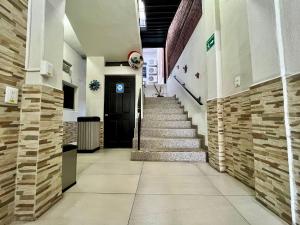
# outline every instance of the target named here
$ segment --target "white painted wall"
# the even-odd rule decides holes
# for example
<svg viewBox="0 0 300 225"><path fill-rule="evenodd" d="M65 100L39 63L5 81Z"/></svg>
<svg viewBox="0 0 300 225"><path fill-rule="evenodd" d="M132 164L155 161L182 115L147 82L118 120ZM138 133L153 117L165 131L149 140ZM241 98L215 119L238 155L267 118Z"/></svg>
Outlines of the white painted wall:
<svg viewBox="0 0 300 225"><path fill-rule="evenodd" d="M86 83L86 112L87 116L96 116L100 117L102 121L103 121L104 95L104 80L105 64L104 57L87 57L87 62ZM96 80L100 81L100 90L96 91L91 91L89 88L89 84L92 80Z"/></svg>
<svg viewBox="0 0 300 225"><path fill-rule="evenodd" d="M136 107L137 105L139 91L142 87L142 77L141 70L137 71L125 66L113 67L105 67L104 57L87 57L87 64L86 87L86 102L87 116L99 116L103 122L104 118L104 105L105 89L104 91L105 83L105 75L124 75L128 76L131 75L136 77ZM101 86L99 90L95 92L90 90L88 86L91 81L95 79L99 81ZM136 108L136 118L137 116L137 106Z"/></svg>
<svg viewBox="0 0 300 225"><path fill-rule="evenodd" d="M64 37L64 24L63 24L65 12L65 1L59 0L46 0L46 6L44 34L44 48L43 59L53 64L54 68L54 76L50 78L44 78L44 82L59 89L63 88L62 87L62 71L63 59Z"/></svg>
<svg viewBox="0 0 300 225"><path fill-rule="evenodd" d="M157 91L156 89L157 88L160 92L161 89L161 95L166 96L168 96L167 87L167 85L165 84L160 84L162 85L157 84L157 85L154 86L154 85L146 85L144 88L144 93L145 97L156 97L157 95ZM157 87L156 88L155 87L155 86Z"/></svg>
<svg viewBox="0 0 300 225"><path fill-rule="evenodd" d="M217 69L216 65L217 65L216 59L217 55L216 54L216 50L215 46L209 50L206 55L206 62L207 90L207 98L209 99L213 99L217 97L218 93L217 86L216 87L217 81ZM214 33L216 33L217 26L216 21L216 5L215 0L205 0L202 2L203 6L203 14L201 20L204 20L205 24L205 31L202 35L206 36L205 37L206 42ZM203 45L206 47L206 43ZM206 49L204 50L206 53Z"/></svg>
<svg viewBox="0 0 300 225"><path fill-rule="evenodd" d="M290 0L286 1L280 1L281 5L281 11L282 27L283 37L285 56L287 74L296 74L300 72L300 62L299 64L300 58L300 21L300 4L299 0Z"/></svg>
<svg viewBox="0 0 300 225"><path fill-rule="evenodd" d="M239 0L203 0L203 15L193 35L177 63L180 67L179 71L176 67L171 74L177 76L197 96L198 94L202 96L205 103L207 99L213 99L217 97L226 97L248 89L251 85L281 76L280 71L278 48L276 33L276 26L274 0L249 0L245 1ZM284 57L286 65L287 75L300 73L300 65L299 61L300 55L300 13L300 5L298 0L291 0L289 1L280 1L281 21L283 36ZM173 96L175 93L189 112L189 116L193 118L193 124L198 125L200 133L207 134L206 129L206 125L205 110L194 105L193 101L171 76L168 80L168 95ZM216 45L206 53L206 41L214 33ZM234 85L234 79L237 75L241 77L241 86L237 88ZM188 65L188 74L183 74L182 67L186 64ZM200 73L200 79L196 80L193 76L197 69Z"/></svg>
<svg viewBox="0 0 300 225"><path fill-rule="evenodd" d="M65 42L64 45L64 60L65 60L71 64L72 64L71 71L71 76L63 71L63 81L73 85L76 87L75 98L75 110L65 109L64 109L63 113L63 117L64 121L77 121L77 117L84 116L86 115L86 60L81 57L78 53Z"/></svg>
<svg viewBox="0 0 300 225"><path fill-rule="evenodd" d="M275 17L274 0L247 0L248 17L249 25L249 30L251 50L253 84L258 83L270 79L277 77L280 75L279 59L278 52L276 36L276 24Z"/></svg>
<svg viewBox="0 0 300 225"><path fill-rule="evenodd" d="M206 104L201 106L184 90L174 78L175 75L181 82L185 83L187 88L197 97L201 96L203 103L206 103L208 88L207 90L208 77L206 67L207 60L206 59L206 47L205 24L204 17L202 17L189 41L178 61L176 65L179 65L179 70L176 66L173 70L170 77L167 82L168 95L171 96L176 95L179 99L179 100L188 112L193 124L198 126L198 133L207 136ZM188 65L188 72L184 74L183 66ZM196 73L200 73L200 77L198 80L195 76Z"/></svg>
<svg viewBox="0 0 300 225"><path fill-rule="evenodd" d="M222 86L223 90L222 95L223 97L231 95L242 91L247 90L252 83L252 69L250 47L248 19L247 14L247 5L246 1L228 0L226 1L220 1L220 13L221 35L222 68ZM236 76L240 76L241 83L241 87L235 87L234 82Z"/></svg>
<svg viewBox="0 0 300 225"><path fill-rule="evenodd" d="M42 84L51 86L58 89L62 89L62 70L63 56L64 34L64 29L63 22L65 11L65 0L38 0L40 1L32 0L29 9L29 16L28 25L29 25L27 46L26 67L29 71L26 76L26 84ZM54 68L53 76L49 78L45 78L41 76L39 71L41 60L46 60L52 64L53 64Z"/></svg>

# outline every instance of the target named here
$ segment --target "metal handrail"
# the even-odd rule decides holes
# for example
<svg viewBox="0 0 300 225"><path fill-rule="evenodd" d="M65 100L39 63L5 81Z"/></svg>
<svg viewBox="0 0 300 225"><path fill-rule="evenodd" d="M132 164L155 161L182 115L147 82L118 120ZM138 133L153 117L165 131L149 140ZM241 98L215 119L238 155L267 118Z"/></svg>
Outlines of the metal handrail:
<svg viewBox="0 0 300 225"><path fill-rule="evenodd" d="M175 75L174 78L191 96L198 104L203 105L202 101L201 100L201 96L198 97L198 98L193 95L191 91L190 91L186 88L185 83L181 83L177 78Z"/></svg>
<svg viewBox="0 0 300 225"><path fill-rule="evenodd" d="M140 144L141 128L141 117L142 105L141 96L142 98L141 94L142 96L142 91L141 89L139 93L138 104L138 150L140 150Z"/></svg>

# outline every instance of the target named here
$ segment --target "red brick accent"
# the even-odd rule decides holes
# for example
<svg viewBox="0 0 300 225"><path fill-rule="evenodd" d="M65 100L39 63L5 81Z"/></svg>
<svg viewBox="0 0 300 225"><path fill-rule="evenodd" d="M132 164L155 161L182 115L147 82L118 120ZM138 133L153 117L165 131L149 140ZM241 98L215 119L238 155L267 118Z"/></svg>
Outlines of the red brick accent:
<svg viewBox="0 0 300 225"><path fill-rule="evenodd" d="M166 47L168 66L168 74L172 71L189 40L193 33L202 15L202 0L182 0L177 12L170 26L167 38Z"/></svg>

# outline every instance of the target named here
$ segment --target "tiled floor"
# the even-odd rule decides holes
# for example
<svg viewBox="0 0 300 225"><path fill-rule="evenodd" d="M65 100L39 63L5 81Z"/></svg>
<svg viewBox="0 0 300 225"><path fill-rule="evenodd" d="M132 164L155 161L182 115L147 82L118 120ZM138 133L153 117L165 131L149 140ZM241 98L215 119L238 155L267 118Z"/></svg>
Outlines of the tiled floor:
<svg viewBox="0 0 300 225"><path fill-rule="evenodd" d="M108 150L88 155L82 153L78 157L78 184L65 193L63 199L36 222L26 223L15 223L25 225L155 225L283 225L287 225L275 215L256 202L253 196L254 192L230 176L218 173L207 164L187 163L143 162L130 162L130 150Z"/></svg>

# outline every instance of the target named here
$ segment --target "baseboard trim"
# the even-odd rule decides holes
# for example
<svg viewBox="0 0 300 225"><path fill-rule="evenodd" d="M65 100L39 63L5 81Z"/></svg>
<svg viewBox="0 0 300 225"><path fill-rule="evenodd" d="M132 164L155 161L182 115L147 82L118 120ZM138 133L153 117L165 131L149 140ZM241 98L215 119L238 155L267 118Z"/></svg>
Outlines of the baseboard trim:
<svg viewBox="0 0 300 225"><path fill-rule="evenodd" d="M75 182L68 186L62 190L63 193L70 189L71 188L75 185L77 184L76 180Z"/></svg>
<svg viewBox="0 0 300 225"><path fill-rule="evenodd" d="M97 147L97 148L90 150L81 150L83 149L76 151L79 153L93 153L101 149L99 148L101 147Z"/></svg>

